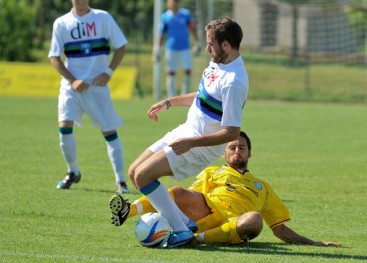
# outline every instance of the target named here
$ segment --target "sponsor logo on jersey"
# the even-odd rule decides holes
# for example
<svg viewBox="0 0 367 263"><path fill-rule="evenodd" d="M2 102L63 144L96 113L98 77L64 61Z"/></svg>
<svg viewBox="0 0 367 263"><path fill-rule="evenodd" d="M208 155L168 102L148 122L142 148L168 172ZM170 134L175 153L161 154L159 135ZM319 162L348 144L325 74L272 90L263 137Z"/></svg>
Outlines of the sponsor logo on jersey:
<svg viewBox="0 0 367 263"><path fill-rule="evenodd" d="M74 39L80 39L83 37L94 37L97 35L95 23L93 22L92 24L81 22L82 23L77 23L76 27L74 27L71 31L71 37Z"/></svg>

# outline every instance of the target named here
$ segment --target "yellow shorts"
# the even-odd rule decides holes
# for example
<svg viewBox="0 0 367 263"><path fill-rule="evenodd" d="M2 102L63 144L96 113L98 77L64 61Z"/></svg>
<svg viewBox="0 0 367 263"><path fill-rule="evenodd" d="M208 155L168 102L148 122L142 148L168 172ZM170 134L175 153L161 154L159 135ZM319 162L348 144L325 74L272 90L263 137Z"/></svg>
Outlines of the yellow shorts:
<svg viewBox="0 0 367 263"><path fill-rule="evenodd" d="M212 213L196 222L198 226L198 232L203 232L209 229L212 229L222 225L234 219L232 216L232 218L228 218L227 213L224 212L219 209L208 197L204 195L205 201L206 199L207 204L211 210Z"/></svg>

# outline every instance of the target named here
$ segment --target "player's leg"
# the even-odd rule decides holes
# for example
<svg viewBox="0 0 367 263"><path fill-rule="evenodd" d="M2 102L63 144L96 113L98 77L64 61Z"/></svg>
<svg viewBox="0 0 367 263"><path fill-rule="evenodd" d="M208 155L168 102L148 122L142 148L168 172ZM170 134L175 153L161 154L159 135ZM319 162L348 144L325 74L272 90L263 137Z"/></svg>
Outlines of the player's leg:
<svg viewBox="0 0 367 263"><path fill-rule="evenodd" d="M76 183L80 181L81 175L78 167L77 160L77 147L75 137L73 131L73 121L63 121L59 123L59 135L60 145L61 151L65 160L67 164L68 170L66 176L63 181L60 181L57 185L57 189L69 189L72 183Z"/></svg>
<svg viewBox="0 0 367 263"><path fill-rule="evenodd" d="M236 229L239 236L242 240L249 240L253 239L259 235L262 230L263 226L263 220L262 215L258 212L254 211L250 211L242 215L237 218L237 222Z"/></svg>
<svg viewBox="0 0 367 263"><path fill-rule="evenodd" d="M77 158L77 146L76 141L73 130L75 120L80 126L81 124L82 109L78 105L76 96L66 88L61 88L59 97L58 106L59 139L60 147L63 156L67 164L68 170L65 178L57 184L57 189L69 189L72 183L76 183L80 181L81 175L78 165Z"/></svg>
<svg viewBox="0 0 367 263"><path fill-rule="evenodd" d="M103 87L91 86L88 90L84 91L81 96L81 103L83 106L87 115L91 118L93 125L101 130L106 142L107 151L108 157L112 166L115 177L115 181L118 192L127 192L126 180L124 174L124 160L122 144L117 132L117 128L123 123L120 117L114 109L110 94L110 91L108 87Z"/></svg>
<svg viewBox="0 0 367 263"><path fill-rule="evenodd" d="M160 150L138 166L135 170L134 176L134 180L141 193L145 195L154 208L163 216L167 219L170 224L173 231L168 242L168 247L174 247L183 245L191 241L194 237L193 233L188 228L186 225L176 213L180 210L170 196L166 187L157 180L163 176L169 176L173 175L166 154L164 150Z"/></svg>
<svg viewBox="0 0 367 263"><path fill-rule="evenodd" d="M211 213L211 211L202 193L197 192L192 190L182 188L181 186L175 186L171 188L172 194L173 192L175 202L183 213L190 218L195 221L197 221Z"/></svg>
<svg viewBox="0 0 367 263"><path fill-rule="evenodd" d="M177 95L177 81L176 76L177 68L179 61L179 53L171 50L166 50L166 70L167 74L166 79L167 97L172 97Z"/></svg>
<svg viewBox="0 0 367 263"><path fill-rule="evenodd" d="M223 224L220 226L206 231L198 234L197 239L200 243L212 244L216 243L233 244L238 244L252 239L259 235L262 229L263 223L261 214L255 211L251 211L235 219Z"/></svg>
<svg viewBox="0 0 367 263"><path fill-rule="evenodd" d="M138 188L136 185L134 178L135 176L135 171L138 166L153 155L154 154L151 150L147 149L136 159L133 162L129 167L128 172L128 174L132 182L136 188Z"/></svg>
<svg viewBox="0 0 367 263"><path fill-rule="evenodd" d="M184 76L183 81L181 89L181 96L190 92L191 78L192 60L192 55L190 49L189 49L181 52L181 59L183 66L185 75L184 73Z"/></svg>
<svg viewBox="0 0 367 263"><path fill-rule="evenodd" d="M125 193L129 192L126 182L124 174L124 158L122 145L121 141L118 136L118 134L116 130L111 130L113 131L104 132L102 131L104 137L106 141L107 147L107 151L115 176L116 180L117 192L120 193Z"/></svg>

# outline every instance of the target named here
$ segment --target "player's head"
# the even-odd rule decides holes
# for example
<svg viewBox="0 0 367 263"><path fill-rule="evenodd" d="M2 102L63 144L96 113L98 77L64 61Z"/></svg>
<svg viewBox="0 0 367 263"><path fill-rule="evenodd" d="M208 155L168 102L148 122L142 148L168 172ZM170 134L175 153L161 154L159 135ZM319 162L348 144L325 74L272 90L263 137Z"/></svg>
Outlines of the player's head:
<svg viewBox="0 0 367 263"><path fill-rule="evenodd" d="M169 9L175 12L178 10L179 6L179 0L167 0L166 4L168 9Z"/></svg>
<svg viewBox="0 0 367 263"><path fill-rule="evenodd" d="M207 51L211 54L211 58L213 62L218 63L225 63L233 50L237 52L239 51L240 45L243 35L241 27L235 21L228 17L224 17L210 22L206 27L207 47L206 46Z"/></svg>
<svg viewBox="0 0 367 263"><path fill-rule="evenodd" d="M243 170L247 169L248 160L251 156L251 143L250 139L246 133L242 131L241 131L239 136L236 140L229 142L226 146L223 156L230 167Z"/></svg>
<svg viewBox="0 0 367 263"><path fill-rule="evenodd" d="M89 0L71 0L71 1L73 8L73 12L79 15L83 15L89 12Z"/></svg>
<svg viewBox="0 0 367 263"><path fill-rule="evenodd" d="M224 17L219 19L211 21L206 27L206 31L210 31L213 32L214 39L220 44L221 44L225 41L226 41L230 44L233 49L239 50L241 41L243 37L243 33L241 28L237 22L228 17Z"/></svg>

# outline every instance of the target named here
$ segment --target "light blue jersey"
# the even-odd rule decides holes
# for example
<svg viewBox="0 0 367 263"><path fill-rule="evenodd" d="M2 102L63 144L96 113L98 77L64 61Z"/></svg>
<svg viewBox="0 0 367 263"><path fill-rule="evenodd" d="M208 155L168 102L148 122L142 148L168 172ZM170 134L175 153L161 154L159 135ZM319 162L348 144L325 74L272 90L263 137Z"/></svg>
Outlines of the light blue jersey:
<svg viewBox="0 0 367 263"><path fill-rule="evenodd" d="M174 13L170 10L168 10L161 15L160 33L166 35L166 48L170 50L174 50L176 51L188 49L190 48L189 34L191 29L194 29L194 24L189 9L180 8L177 13Z"/></svg>

